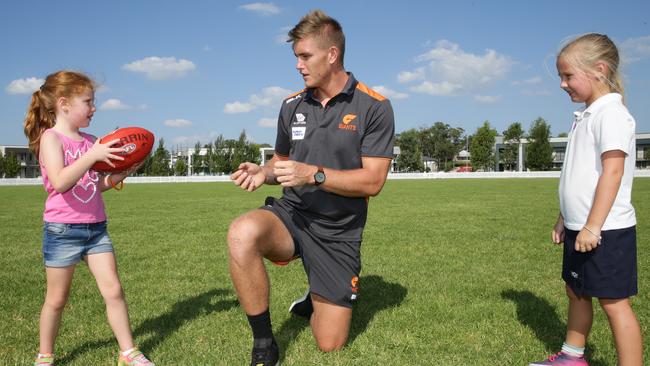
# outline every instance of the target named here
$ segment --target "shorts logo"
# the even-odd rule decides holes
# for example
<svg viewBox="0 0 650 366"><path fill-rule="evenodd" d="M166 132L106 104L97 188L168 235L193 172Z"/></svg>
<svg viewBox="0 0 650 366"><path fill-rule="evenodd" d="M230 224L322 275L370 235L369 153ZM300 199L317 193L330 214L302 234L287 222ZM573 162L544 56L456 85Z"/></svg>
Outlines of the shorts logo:
<svg viewBox="0 0 650 366"><path fill-rule="evenodd" d="M577 273L573 271L571 271L571 276L574 278L578 279L579 277L578 273Z"/></svg>
<svg viewBox="0 0 650 366"><path fill-rule="evenodd" d="M353 114L348 114L343 117L342 121L343 122L339 124L339 129L341 129L351 131L356 131L357 127L356 125L350 123L357 117L357 116Z"/></svg>
<svg viewBox="0 0 650 366"><path fill-rule="evenodd" d="M351 290L353 294L357 294L358 292L358 283L359 279L357 276L353 276L351 280Z"/></svg>

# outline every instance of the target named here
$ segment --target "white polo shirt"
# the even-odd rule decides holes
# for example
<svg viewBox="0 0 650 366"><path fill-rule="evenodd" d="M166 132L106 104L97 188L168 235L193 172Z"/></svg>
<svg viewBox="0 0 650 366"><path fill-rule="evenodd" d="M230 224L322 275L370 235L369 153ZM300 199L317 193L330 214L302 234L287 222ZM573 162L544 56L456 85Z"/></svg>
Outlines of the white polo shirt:
<svg viewBox="0 0 650 366"><path fill-rule="evenodd" d="M599 98L583 111L575 112L575 119L568 139L559 187L560 208L567 229L579 231L585 225L592 206L598 180L602 172L601 154L608 151L619 150L625 153L624 173L617 196L601 230L610 230L626 228L636 225L635 211L631 203L631 194L635 164L635 121L623 104L621 94L611 93Z"/></svg>

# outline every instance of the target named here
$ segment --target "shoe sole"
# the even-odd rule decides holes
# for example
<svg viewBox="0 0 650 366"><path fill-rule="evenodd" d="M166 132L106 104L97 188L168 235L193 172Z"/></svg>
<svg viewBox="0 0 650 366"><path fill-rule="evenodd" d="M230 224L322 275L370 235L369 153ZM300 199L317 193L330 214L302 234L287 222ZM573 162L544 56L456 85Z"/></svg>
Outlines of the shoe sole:
<svg viewBox="0 0 650 366"><path fill-rule="evenodd" d="M313 314L313 304L312 306L312 310L309 315L309 316L295 312L294 313L294 308L299 304L305 302L310 295L310 291L307 291L302 297L294 301L290 306L288 311L292 314L303 317L308 319L311 315L312 312Z"/></svg>

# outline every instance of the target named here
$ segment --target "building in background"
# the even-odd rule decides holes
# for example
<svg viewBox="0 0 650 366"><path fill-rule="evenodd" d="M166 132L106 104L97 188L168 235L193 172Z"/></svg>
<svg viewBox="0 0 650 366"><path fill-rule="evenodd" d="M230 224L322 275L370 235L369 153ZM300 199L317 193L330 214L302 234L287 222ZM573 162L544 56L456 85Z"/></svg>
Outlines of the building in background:
<svg viewBox="0 0 650 366"><path fill-rule="evenodd" d="M40 167L37 159L27 146L9 145L0 145L0 151L4 160L10 154L15 155L20 165L20 170L16 178L33 178L40 177Z"/></svg>

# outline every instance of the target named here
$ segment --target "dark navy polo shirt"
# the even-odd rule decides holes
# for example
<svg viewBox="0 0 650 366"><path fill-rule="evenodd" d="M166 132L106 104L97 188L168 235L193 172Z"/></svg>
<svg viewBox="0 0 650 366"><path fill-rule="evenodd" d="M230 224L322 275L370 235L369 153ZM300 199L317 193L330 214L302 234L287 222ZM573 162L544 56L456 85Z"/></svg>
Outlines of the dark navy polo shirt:
<svg viewBox="0 0 650 366"><path fill-rule="evenodd" d="M358 169L362 167L362 157L380 157L393 159L394 127L394 114L389 100L359 82L349 73L348 81L341 92L329 100L324 108L313 96L313 89L306 89L285 99L280 111L275 149L276 154L287 157L291 160L338 170ZM367 215L367 198L347 197L324 191L315 186L307 185L299 187L284 188L279 204L286 205L310 223L309 227L315 235L329 239L360 240Z"/></svg>

